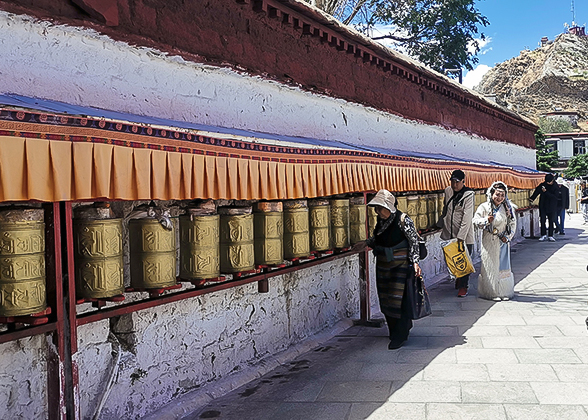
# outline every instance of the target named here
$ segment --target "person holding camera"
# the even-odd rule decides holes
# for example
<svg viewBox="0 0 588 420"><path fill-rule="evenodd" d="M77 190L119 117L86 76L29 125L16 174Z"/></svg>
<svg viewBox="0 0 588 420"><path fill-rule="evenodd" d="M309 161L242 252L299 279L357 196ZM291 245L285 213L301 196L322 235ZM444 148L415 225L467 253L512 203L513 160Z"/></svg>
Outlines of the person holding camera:
<svg viewBox="0 0 588 420"><path fill-rule="evenodd" d="M548 240L555 243L554 232L554 225L556 217L557 207L557 193L558 191L554 181L554 175L550 173L545 175L545 181L538 186L536 188L534 192L529 198L532 203L539 195L539 208L540 218L541 236L539 241L543 241ZM548 222L548 227L544 226L546 221Z"/></svg>
<svg viewBox="0 0 588 420"><path fill-rule="evenodd" d="M366 245L373 249L376 260L376 285L381 310L385 317L388 326L390 339L388 349L396 349L401 347L408 338L409 332L412 327L412 322L410 305L407 299L406 286L422 275L420 265L418 234L412 220L396 208L396 200L393 194L387 190L381 189L367 205L374 207L378 217L373 236L366 241Z"/></svg>
<svg viewBox="0 0 588 420"><path fill-rule="evenodd" d="M507 186L502 182L498 181L493 183L487 191L487 201L478 207L473 219L473 225L482 230L481 255L481 264L480 275L478 279L478 297L495 301L508 300L514 296L514 279L510 263L510 242L516 230L516 219L514 209L509 200Z"/></svg>

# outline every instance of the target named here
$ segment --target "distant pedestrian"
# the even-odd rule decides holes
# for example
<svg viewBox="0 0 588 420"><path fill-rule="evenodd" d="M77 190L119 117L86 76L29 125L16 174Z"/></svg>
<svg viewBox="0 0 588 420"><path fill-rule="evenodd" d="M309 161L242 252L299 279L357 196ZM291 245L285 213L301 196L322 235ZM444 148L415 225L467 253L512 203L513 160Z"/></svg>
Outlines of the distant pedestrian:
<svg viewBox="0 0 588 420"><path fill-rule="evenodd" d="M558 187L556 196L557 198L557 206L555 223L557 232L561 235L565 235L565 220L566 212L569 208L569 190L565 184L562 178L558 177L556 181Z"/></svg>
<svg viewBox="0 0 588 420"><path fill-rule="evenodd" d="M494 182L487 192L487 201L479 206L472 221L476 227L482 229L481 258L481 264L480 275L478 279L478 295L482 298L498 301L511 299L514 295L514 279L510 263L510 242L516 230L516 221L514 209L508 198L507 186L501 182Z"/></svg>
<svg viewBox="0 0 588 420"><path fill-rule="evenodd" d="M451 185L444 190L444 208L441 216L442 228L441 239L448 240L456 238L467 246L467 249L471 257L473 252L474 236L474 231L472 221L475 209L475 192L471 189L465 186L465 175L463 171L458 169L453 171L450 178ZM457 297L466 297L469 285L469 275L456 279L455 287L458 289Z"/></svg>
<svg viewBox="0 0 588 420"><path fill-rule="evenodd" d="M412 312L407 301L405 290L407 286L423 274L419 265L419 252L418 235L413 222L408 216L396 208L396 199L392 193L384 189L377 192L379 193L367 204L374 207L378 217L373 236L366 241L366 245L372 248L376 259L376 283L380 307L388 325L390 340L388 349L396 349L401 347L408 338L409 332L413 325L410 313Z"/></svg>
<svg viewBox="0 0 588 420"><path fill-rule="evenodd" d="M583 215L584 221L583 225L584 224L588 224L588 188L587 184L583 181L581 188L581 198L579 199Z"/></svg>
<svg viewBox="0 0 588 420"><path fill-rule="evenodd" d="M557 209L557 187L554 183L554 175L549 173L545 175L545 181L538 186L536 188L534 192L529 198L530 201L534 201L539 195L539 208L540 218L541 236L539 241L543 241L547 240L555 242L554 233L554 225ZM545 225L547 220L548 226Z"/></svg>

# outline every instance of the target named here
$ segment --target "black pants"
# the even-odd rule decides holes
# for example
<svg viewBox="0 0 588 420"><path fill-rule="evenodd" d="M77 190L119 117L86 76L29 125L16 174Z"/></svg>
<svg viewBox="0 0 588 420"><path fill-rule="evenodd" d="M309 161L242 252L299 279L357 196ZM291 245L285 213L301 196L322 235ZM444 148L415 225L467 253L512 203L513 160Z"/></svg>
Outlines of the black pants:
<svg viewBox="0 0 588 420"><path fill-rule="evenodd" d="M413 325L412 319L408 316L406 292L403 295L401 306L401 318L393 318L388 316L384 314L388 326L389 332L390 340L398 339L402 340L406 340L409 336L409 332ZM406 290L406 284L405 287Z"/></svg>
<svg viewBox="0 0 588 420"><path fill-rule="evenodd" d="M540 210L540 220L541 236L546 236L552 237L554 232L554 225L556 218L556 212L544 212ZM548 226L546 229L545 223L547 219Z"/></svg>
<svg viewBox="0 0 588 420"><path fill-rule="evenodd" d="M456 289L463 288L468 288L469 284L469 279L470 275L469 274L463 277L457 278L456 277L455 287ZM473 253L473 244L466 244L467 249L470 256L471 257Z"/></svg>

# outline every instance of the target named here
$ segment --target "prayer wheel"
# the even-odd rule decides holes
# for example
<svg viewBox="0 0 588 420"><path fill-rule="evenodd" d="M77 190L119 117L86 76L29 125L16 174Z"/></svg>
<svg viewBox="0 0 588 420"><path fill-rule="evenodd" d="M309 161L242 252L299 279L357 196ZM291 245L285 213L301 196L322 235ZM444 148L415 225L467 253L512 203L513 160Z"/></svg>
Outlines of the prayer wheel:
<svg viewBox="0 0 588 420"><path fill-rule="evenodd" d="M310 246L310 251L326 251L331 249L331 210L330 201L327 199L316 199L308 201L309 215L309 224Z"/></svg>
<svg viewBox="0 0 588 420"><path fill-rule="evenodd" d="M403 196L398 197L397 195L396 198L396 208L405 213L407 212L408 205L407 201L407 197Z"/></svg>
<svg viewBox="0 0 588 420"><path fill-rule="evenodd" d="M284 259L290 259L308 257L310 253L309 224L309 214L306 200L290 200L283 203L284 207Z"/></svg>
<svg viewBox="0 0 588 420"><path fill-rule="evenodd" d="M433 226L436 221L438 217L437 205L438 197L437 199L437 194L428 194L427 196L426 194L427 203L427 207L428 221L427 228L429 228Z"/></svg>
<svg viewBox="0 0 588 420"><path fill-rule="evenodd" d="M179 220L180 238L180 278L184 280L193 281L203 280L216 278L220 276L219 224L219 216L214 209L210 210L198 209L188 209L185 215L180 216Z"/></svg>
<svg viewBox="0 0 588 420"><path fill-rule="evenodd" d="M374 206L369 206L367 207L368 219L368 225L369 235L370 237L374 236L374 230L377 223L377 214L375 210Z"/></svg>
<svg viewBox="0 0 588 420"><path fill-rule="evenodd" d="M444 192L442 192L437 195L438 197L438 201L437 205L438 215L434 222L435 223L440 219L444 208L445 199L445 195Z"/></svg>
<svg viewBox="0 0 588 420"><path fill-rule="evenodd" d="M252 207L222 207L218 209L220 216L220 268L222 273L237 273L255 270L254 224L254 220L252 212Z"/></svg>
<svg viewBox="0 0 588 420"><path fill-rule="evenodd" d="M353 245L359 242L367 240L366 223L366 219L367 215L364 197L355 197L350 200L350 211L349 215L350 223L350 244Z"/></svg>
<svg viewBox="0 0 588 420"><path fill-rule="evenodd" d="M346 248L350 246L349 237L350 228L349 215L349 199L331 199L331 243L334 248Z"/></svg>
<svg viewBox="0 0 588 420"><path fill-rule="evenodd" d="M5 317L30 315L43 311L46 307L45 248L45 238L44 211L39 209L0 210L0 316Z"/></svg>
<svg viewBox="0 0 588 420"><path fill-rule="evenodd" d="M129 223L130 257L131 286L136 289L145 289L169 287L176 284L176 261L175 230L165 228L160 221L154 218L147 218L143 219L132 219Z"/></svg>
<svg viewBox="0 0 588 420"><path fill-rule="evenodd" d="M281 264L283 260L283 206L281 202L262 202L255 205L254 218L254 246L255 264L260 265L274 265Z"/></svg>
<svg viewBox="0 0 588 420"><path fill-rule="evenodd" d="M429 221L428 208L428 200L427 196L423 195L419 195L417 198L417 211L416 228L419 230L424 230L428 228Z"/></svg>
<svg viewBox="0 0 588 420"><path fill-rule="evenodd" d="M410 218L414 221L416 227L418 219L418 196L412 195L414 196L408 196L407 199L407 208L406 212Z"/></svg>
<svg viewBox="0 0 588 420"><path fill-rule="evenodd" d="M123 263L123 228L122 219L114 218L109 206L106 202L98 207L86 206L76 208L74 212L75 216L73 225L74 239L75 280L77 297L86 299L111 297L122 294L124 290Z"/></svg>

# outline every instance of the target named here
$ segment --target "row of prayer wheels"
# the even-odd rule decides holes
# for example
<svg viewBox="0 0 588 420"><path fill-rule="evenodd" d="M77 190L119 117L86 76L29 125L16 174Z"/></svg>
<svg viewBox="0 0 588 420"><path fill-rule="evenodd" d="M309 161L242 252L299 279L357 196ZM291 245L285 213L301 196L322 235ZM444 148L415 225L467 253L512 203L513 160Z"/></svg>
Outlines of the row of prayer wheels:
<svg viewBox="0 0 588 420"><path fill-rule="evenodd" d="M179 276L182 280L195 282L218 278L222 274L250 273L260 266L277 266L286 261L308 257L313 253L345 248L366 239L366 206L362 196L350 199L291 200L282 202L260 202L248 207L219 207L218 212L214 209L189 209L179 219ZM123 221L95 211L93 207L86 207L86 211L77 212L74 224L76 275L77 298L105 298L115 296L123 292ZM131 287L138 290L170 287L176 284L176 236L172 222L166 227L156 216L129 220L130 264Z"/></svg>

